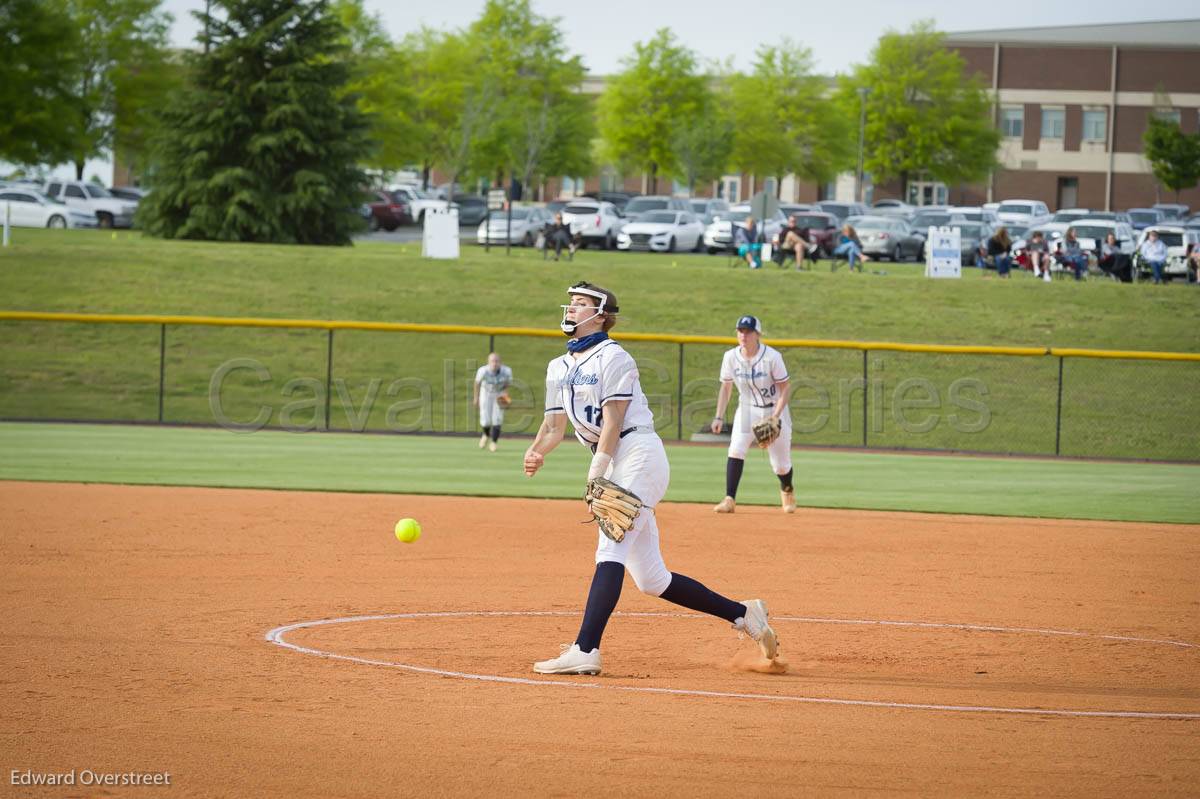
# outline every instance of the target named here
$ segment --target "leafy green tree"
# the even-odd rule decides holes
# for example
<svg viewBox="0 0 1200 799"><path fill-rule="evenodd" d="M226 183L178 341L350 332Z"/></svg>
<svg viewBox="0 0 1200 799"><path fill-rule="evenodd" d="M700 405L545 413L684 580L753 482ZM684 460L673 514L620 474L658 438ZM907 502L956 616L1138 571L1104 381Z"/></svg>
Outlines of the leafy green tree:
<svg viewBox="0 0 1200 799"><path fill-rule="evenodd" d="M407 37L402 45L408 58L408 74L415 97L413 114L422 148L426 176L430 165L438 167L451 177L452 186L461 177L487 168L483 150L495 141L491 137L500 101L500 81L497 66L489 62L469 31L441 32L424 29Z"/></svg>
<svg viewBox="0 0 1200 799"><path fill-rule="evenodd" d="M495 70L500 102L496 109L496 122L488 132L490 141L482 146L481 159L491 159L497 171L510 171L525 185L551 172L573 174L591 170L589 143L594 135L592 110L587 99L577 92L586 74L580 57L568 55L558 19L541 17L533 12L529 0L488 0L481 17L469 27L469 36Z"/></svg>
<svg viewBox="0 0 1200 799"><path fill-rule="evenodd" d="M408 75L409 69L407 54L392 43L379 16L366 11L361 0L335 0L330 7L344 29L342 40L350 74L344 92L353 97L368 123L368 138L372 146L362 161L364 166L384 171L399 169L418 160L420 156L420 134L412 113L415 97Z"/></svg>
<svg viewBox="0 0 1200 799"><path fill-rule="evenodd" d="M697 106L693 109L690 117L674 131L671 145L677 164L677 175L688 187L690 194L698 183L713 181L725 173L729 165L733 149L735 125L729 106L728 92L722 87L715 90L706 87Z"/></svg>
<svg viewBox="0 0 1200 799"><path fill-rule="evenodd" d="M75 76L81 54L78 33L67 14L63 0L0 0L0 99L0 158L19 164L60 163L71 157L71 134L66 122L76 114L72 96Z"/></svg>
<svg viewBox="0 0 1200 799"><path fill-rule="evenodd" d="M681 172L675 145L681 126L694 119L705 102L705 78L698 73L695 54L683 45L677 44L671 32L665 28L659 30L649 42L635 44L634 53L624 60L624 70L609 83L598 102L598 125L607 158L613 162L649 172L652 192L656 192L659 173L677 174Z"/></svg>
<svg viewBox="0 0 1200 799"><path fill-rule="evenodd" d="M1200 178L1200 134L1188 134L1183 132L1179 124L1152 114L1149 118L1147 128L1143 136L1144 154L1150 164L1154 175L1161 185L1175 193L1177 201L1179 191L1196 186Z"/></svg>
<svg viewBox="0 0 1200 799"><path fill-rule="evenodd" d="M944 48L944 36L933 29L931 22L918 22L907 33L889 32L880 37L868 63L856 66L851 75L839 83L838 102L846 118L858 119L860 98L857 89L867 88L864 168L878 181L900 178L905 185L912 174L927 173L931 178L950 184L982 179L995 167L999 135L990 117L991 97L977 78L964 76L964 62L958 54Z"/></svg>
<svg viewBox="0 0 1200 799"><path fill-rule="evenodd" d="M732 76L731 97L735 128L732 162L740 170L765 177L793 174L818 182L830 181L839 172L851 166L853 159L853 140L847 116L827 101L825 80L814 74L811 51L785 39L780 45L759 47L752 73Z"/></svg>
<svg viewBox="0 0 1200 799"><path fill-rule="evenodd" d="M317 244L348 244L351 233L361 225L357 212L365 177L357 164L368 149L365 120L344 88L351 75L345 56L344 29L321 0L213 0L218 12L208 19L199 37L207 52L194 57L191 87L174 95L165 113L164 132L158 140L150 196L142 203L143 221L148 232L170 238Z"/></svg>
<svg viewBox="0 0 1200 799"><path fill-rule="evenodd" d="M70 159L75 163L77 179L82 179L85 160L112 152L119 125L127 136L146 129L150 123L149 116L159 108L171 81L165 72L166 46L171 16L159 10L160 0L65 0L68 14L78 31L77 64L72 88L74 111L65 122L72 141Z"/></svg>
<svg viewBox="0 0 1200 799"><path fill-rule="evenodd" d="M180 54L174 56L152 49L143 54L148 60L143 62L122 64L115 72L113 135L112 150L119 161L130 169L133 174L143 176L150 167L151 141L158 129L161 107L172 93L183 88L187 80L187 68Z"/></svg>

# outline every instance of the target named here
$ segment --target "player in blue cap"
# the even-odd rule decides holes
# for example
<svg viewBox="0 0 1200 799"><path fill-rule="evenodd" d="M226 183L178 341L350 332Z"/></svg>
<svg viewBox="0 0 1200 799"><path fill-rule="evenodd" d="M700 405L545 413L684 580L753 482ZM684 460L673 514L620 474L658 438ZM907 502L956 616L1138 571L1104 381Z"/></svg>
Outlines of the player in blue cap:
<svg viewBox="0 0 1200 799"><path fill-rule="evenodd" d="M790 450L792 426L788 410L789 376L783 357L778 351L762 342L762 323L756 316L746 315L739 318L736 325L738 346L724 353L720 374L721 385L718 392L716 414L711 426L712 432L718 435L724 427L726 410L734 387L738 390L739 399L733 422L727 461L725 498L713 509L718 513L734 513L736 505L736 496L749 446L756 441L755 426L772 417L779 422L779 434L767 447L769 461L780 482L781 505L784 512L793 513L796 508Z"/></svg>

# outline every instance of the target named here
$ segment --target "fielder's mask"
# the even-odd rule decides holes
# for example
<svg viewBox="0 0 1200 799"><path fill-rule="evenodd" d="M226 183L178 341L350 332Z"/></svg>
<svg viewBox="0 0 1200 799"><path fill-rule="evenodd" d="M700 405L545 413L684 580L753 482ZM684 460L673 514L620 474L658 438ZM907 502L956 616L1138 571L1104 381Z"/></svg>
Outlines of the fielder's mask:
<svg viewBox="0 0 1200 799"><path fill-rule="evenodd" d="M737 322L735 330L752 330L762 335L762 327L761 322L757 317L749 315L743 315Z"/></svg>
<svg viewBox="0 0 1200 799"><path fill-rule="evenodd" d="M578 326L607 313L618 314L618 308L615 304L606 305L609 301L610 295L584 280L569 287L567 291L570 296L582 295L596 299L600 302L592 315L585 318L572 321L567 318L568 311L572 306L568 304L561 306L563 310L563 317L559 327L565 335L573 336Z"/></svg>

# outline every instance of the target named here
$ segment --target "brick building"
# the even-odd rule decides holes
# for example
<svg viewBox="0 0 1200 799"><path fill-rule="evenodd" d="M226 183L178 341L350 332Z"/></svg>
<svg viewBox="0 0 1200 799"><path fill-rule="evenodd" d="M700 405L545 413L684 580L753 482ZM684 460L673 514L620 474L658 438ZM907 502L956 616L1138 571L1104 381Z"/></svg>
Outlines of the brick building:
<svg viewBox="0 0 1200 799"><path fill-rule="evenodd" d="M1200 126L1200 20L1189 20L949 33L946 44L960 53L970 69L999 95L994 118L1004 137L997 157L1002 166L985 185L952 190L953 201L974 203L1018 197L1042 200L1052 207L1120 209L1150 205L1157 201L1174 201L1174 193L1159 189L1142 154L1142 137L1152 112L1177 120L1185 132L1196 133ZM1200 207L1200 187L1180 192L1180 201Z"/></svg>

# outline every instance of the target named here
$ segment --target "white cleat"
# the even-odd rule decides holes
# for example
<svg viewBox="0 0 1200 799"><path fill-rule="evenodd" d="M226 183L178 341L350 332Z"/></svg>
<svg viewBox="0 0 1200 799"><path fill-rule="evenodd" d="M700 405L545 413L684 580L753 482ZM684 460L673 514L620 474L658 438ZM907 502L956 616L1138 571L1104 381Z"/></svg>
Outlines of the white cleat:
<svg viewBox="0 0 1200 799"><path fill-rule="evenodd" d="M487 445L489 441L489 437L485 432L481 437L479 441L479 448L483 449Z"/></svg>
<svg viewBox="0 0 1200 799"><path fill-rule="evenodd" d="M494 441L488 442L488 448L490 452L496 452L498 447L497 443Z"/></svg>
<svg viewBox="0 0 1200 799"><path fill-rule="evenodd" d="M747 610L746 616L736 621L734 627L745 632L758 643L764 657L769 660L774 660L778 653L778 640L776 634L769 624L767 607L762 600L755 599L743 602Z"/></svg>
<svg viewBox="0 0 1200 799"><path fill-rule="evenodd" d="M782 509L784 513L795 513L796 507L794 491L786 491L781 489L780 493L781 499Z"/></svg>
<svg viewBox="0 0 1200 799"><path fill-rule="evenodd" d="M733 513L735 510L735 500L731 497L727 496L713 508L714 512L719 513Z"/></svg>
<svg viewBox="0 0 1200 799"><path fill-rule="evenodd" d="M559 657L544 661L536 662L533 667L534 672L542 674L595 675L601 674L601 656L598 648L586 653L581 650L578 644L562 645L562 653Z"/></svg>

